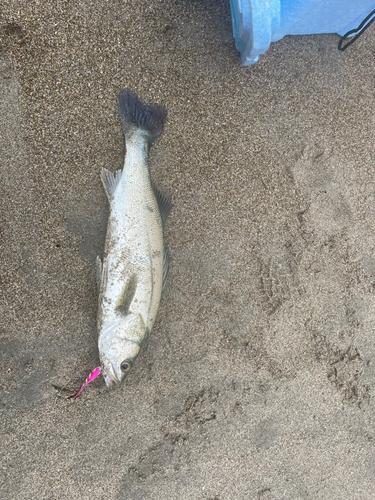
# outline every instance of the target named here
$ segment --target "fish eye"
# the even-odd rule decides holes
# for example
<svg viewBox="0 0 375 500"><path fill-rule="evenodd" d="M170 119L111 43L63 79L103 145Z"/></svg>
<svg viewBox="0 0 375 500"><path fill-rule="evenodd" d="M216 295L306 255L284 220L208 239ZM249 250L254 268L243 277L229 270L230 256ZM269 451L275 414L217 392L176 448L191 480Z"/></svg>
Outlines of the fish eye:
<svg viewBox="0 0 375 500"><path fill-rule="evenodd" d="M122 362L120 366L122 371L126 373L127 372L131 369L132 365L131 361L130 360L126 360Z"/></svg>

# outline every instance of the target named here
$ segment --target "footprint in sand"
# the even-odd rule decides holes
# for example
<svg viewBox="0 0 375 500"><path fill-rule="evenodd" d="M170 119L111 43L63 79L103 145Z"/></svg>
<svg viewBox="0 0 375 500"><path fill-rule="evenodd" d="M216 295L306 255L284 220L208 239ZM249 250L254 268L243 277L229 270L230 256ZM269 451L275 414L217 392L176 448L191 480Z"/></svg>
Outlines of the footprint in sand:
<svg viewBox="0 0 375 500"><path fill-rule="evenodd" d="M307 198L309 205L303 216L305 224L318 236L325 239L338 233L344 229L350 223L352 216L351 206L340 188L340 162L339 157L335 156L334 151L314 144L309 144L303 152L301 158L297 161L292 170L294 180L299 189L304 193Z"/></svg>

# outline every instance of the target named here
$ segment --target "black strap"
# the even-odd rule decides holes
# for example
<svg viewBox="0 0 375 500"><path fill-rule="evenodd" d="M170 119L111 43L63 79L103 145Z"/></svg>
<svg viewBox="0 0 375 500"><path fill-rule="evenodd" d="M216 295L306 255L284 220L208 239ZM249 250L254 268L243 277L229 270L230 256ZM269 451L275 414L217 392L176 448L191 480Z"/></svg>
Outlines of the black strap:
<svg viewBox="0 0 375 500"><path fill-rule="evenodd" d="M357 28L349 31L345 34L342 37L338 45L338 50L343 51L349 46L355 42L359 37L371 24L371 23L375 21L375 17L371 18L375 15L375 10L373 10L362 22ZM353 33L357 33L343 48L342 44L350 35L355 34Z"/></svg>

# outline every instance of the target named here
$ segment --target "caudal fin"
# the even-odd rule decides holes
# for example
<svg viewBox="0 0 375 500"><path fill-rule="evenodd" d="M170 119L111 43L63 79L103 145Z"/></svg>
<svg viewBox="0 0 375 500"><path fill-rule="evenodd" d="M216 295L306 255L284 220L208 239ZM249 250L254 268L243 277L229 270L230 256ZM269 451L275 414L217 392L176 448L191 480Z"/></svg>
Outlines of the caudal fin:
<svg viewBox="0 0 375 500"><path fill-rule="evenodd" d="M163 106L155 104L143 104L139 98L131 91L127 89L123 89L119 94L118 99L118 106L125 138L129 138L133 133L140 129L146 132L150 144L155 141L162 131L167 115L167 111Z"/></svg>

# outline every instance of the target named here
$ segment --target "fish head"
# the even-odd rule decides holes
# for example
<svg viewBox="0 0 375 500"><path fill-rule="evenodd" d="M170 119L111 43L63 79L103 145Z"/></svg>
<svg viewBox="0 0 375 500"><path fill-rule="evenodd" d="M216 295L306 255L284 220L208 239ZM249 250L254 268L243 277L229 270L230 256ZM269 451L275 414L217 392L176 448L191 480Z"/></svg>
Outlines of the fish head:
<svg viewBox="0 0 375 500"><path fill-rule="evenodd" d="M99 352L101 363L103 376L108 387L121 383L126 377L132 368L133 364L139 353L146 335L146 327L142 317L138 314L128 314L121 320L102 330L99 339Z"/></svg>

